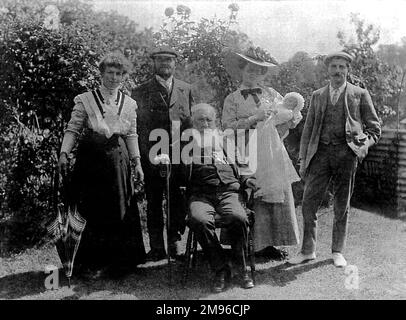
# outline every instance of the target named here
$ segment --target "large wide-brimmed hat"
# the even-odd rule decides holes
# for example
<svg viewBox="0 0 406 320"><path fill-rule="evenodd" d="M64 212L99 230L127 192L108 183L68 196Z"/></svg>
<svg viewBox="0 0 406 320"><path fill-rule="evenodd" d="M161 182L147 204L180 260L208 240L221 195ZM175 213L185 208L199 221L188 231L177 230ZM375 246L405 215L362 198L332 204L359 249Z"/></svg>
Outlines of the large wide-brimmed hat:
<svg viewBox="0 0 406 320"><path fill-rule="evenodd" d="M225 53L224 58L224 64L226 70L234 80L242 80L242 74L241 61L246 61L253 64L263 67L270 68L279 64L274 58L265 56L258 48L250 47L243 52L237 52L233 50L228 49Z"/></svg>
<svg viewBox="0 0 406 320"><path fill-rule="evenodd" d="M334 58L341 58L346 60L350 63L352 62L353 58L351 55L344 51L337 51L339 52L334 52L327 55L324 59L324 63L327 67L328 66L330 61Z"/></svg>
<svg viewBox="0 0 406 320"><path fill-rule="evenodd" d="M167 46L162 46L154 48L150 54L150 58L154 58L157 56L164 56L177 58L179 55L175 50Z"/></svg>

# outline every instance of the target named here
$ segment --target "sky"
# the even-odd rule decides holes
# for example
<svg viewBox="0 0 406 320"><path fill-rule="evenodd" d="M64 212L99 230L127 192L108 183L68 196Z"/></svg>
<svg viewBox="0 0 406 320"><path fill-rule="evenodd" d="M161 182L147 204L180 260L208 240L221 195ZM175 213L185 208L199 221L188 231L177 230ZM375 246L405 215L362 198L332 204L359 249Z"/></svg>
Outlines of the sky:
<svg viewBox="0 0 406 320"><path fill-rule="evenodd" d="M137 23L141 29L151 27L156 31L163 21L165 8L170 7L176 8L180 4L186 5L192 10L191 19L197 21L202 17L209 18L215 17L227 20L230 12L227 6L235 1L240 8L237 18L239 24L238 28L247 34L254 44L265 48L280 62L287 61L296 51L305 51L312 55L323 54L340 49L337 37L338 31L344 31L347 37L355 36L353 27L350 22L350 13L359 13L361 18L367 23L372 23L381 30L381 39L380 44L399 43L401 38L406 36L406 0L338 0L254 1L208 0L196 1L184 0L176 1L168 0L164 1L128 0L94 0L95 9L105 11L114 10L121 14L126 15Z"/></svg>

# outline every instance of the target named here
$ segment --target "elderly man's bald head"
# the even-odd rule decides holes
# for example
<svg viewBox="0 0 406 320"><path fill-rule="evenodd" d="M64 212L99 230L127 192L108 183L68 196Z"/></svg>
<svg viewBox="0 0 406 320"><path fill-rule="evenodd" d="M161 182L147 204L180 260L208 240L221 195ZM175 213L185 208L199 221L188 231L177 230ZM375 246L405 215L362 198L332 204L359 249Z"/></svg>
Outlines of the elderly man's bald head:
<svg viewBox="0 0 406 320"><path fill-rule="evenodd" d="M192 117L193 127L198 130L201 131L205 129L215 129L216 127L216 109L212 106L208 104L204 103L199 103L201 104L194 105L191 109L192 113Z"/></svg>
<svg viewBox="0 0 406 320"><path fill-rule="evenodd" d="M204 103L200 103L195 105L191 107L192 116L192 120L196 113L200 113L203 111L210 113L214 115L215 118L216 116L216 109L212 106L210 104Z"/></svg>

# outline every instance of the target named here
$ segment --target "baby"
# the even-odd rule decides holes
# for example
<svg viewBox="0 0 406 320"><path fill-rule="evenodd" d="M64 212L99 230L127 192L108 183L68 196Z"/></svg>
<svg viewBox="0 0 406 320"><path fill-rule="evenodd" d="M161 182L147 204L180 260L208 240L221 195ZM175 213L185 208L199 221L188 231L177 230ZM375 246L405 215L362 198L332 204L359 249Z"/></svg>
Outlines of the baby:
<svg viewBox="0 0 406 320"><path fill-rule="evenodd" d="M285 111L291 110L293 114L293 118L301 117L301 113L300 113L304 106L304 99L299 93L295 92L291 92L286 94L281 103L277 104L277 108L278 113L281 112L282 114L289 113Z"/></svg>
<svg viewBox="0 0 406 320"><path fill-rule="evenodd" d="M276 105L275 112L276 113L275 118L278 131L282 140L288 135L292 123L294 128L303 118L301 111L304 106L304 100L303 96L296 92L290 92L285 95L281 102Z"/></svg>

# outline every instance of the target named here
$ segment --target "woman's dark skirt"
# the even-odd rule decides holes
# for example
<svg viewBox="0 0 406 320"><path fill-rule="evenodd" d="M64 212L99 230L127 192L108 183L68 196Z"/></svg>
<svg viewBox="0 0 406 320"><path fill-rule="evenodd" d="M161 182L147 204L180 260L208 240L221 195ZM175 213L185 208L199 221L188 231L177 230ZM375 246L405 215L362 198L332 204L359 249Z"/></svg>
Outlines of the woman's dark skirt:
<svg viewBox="0 0 406 320"><path fill-rule="evenodd" d="M131 174L130 163L127 149L124 141L120 136L114 135L109 139L99 134L92 132L86 134L79 143L72 179L72 191L80 214L88 221L79 247L75 261L83 267L95 268L112 267L132 267L145 262L145 249L143 241L139 212L137 202L133 194L134 189Z"/></svg>

